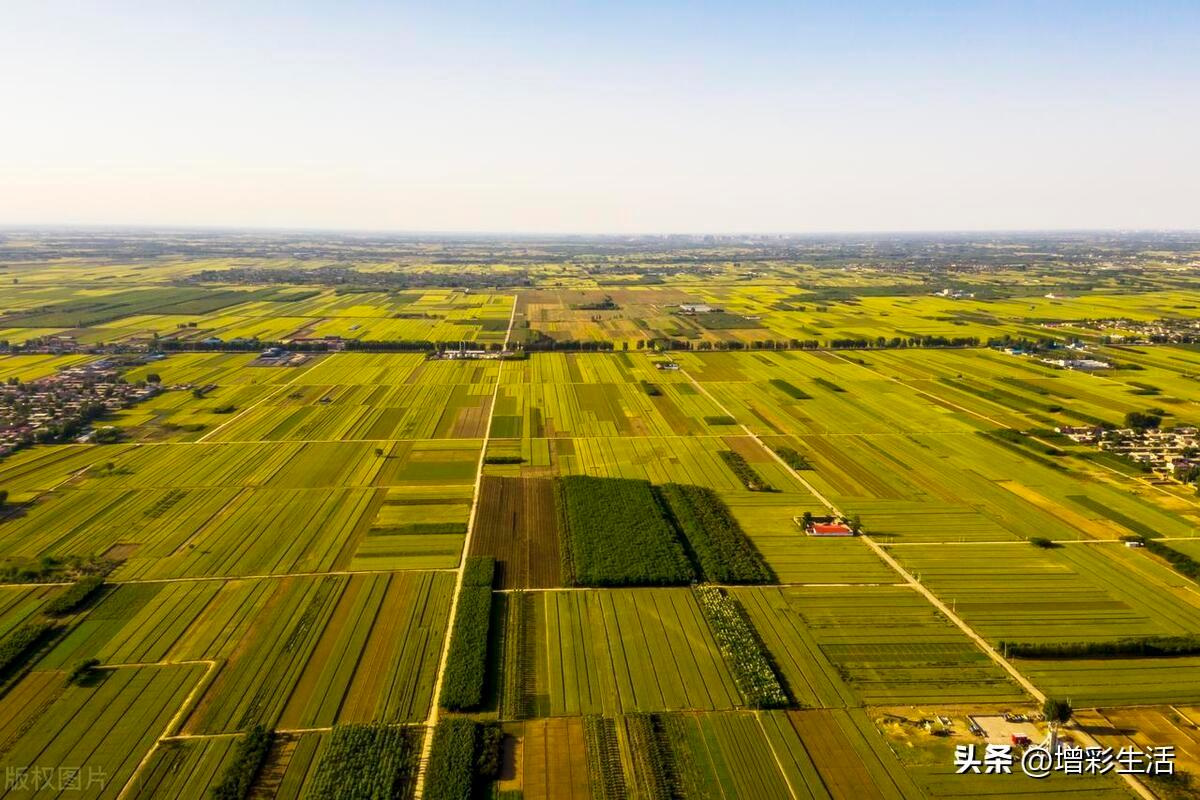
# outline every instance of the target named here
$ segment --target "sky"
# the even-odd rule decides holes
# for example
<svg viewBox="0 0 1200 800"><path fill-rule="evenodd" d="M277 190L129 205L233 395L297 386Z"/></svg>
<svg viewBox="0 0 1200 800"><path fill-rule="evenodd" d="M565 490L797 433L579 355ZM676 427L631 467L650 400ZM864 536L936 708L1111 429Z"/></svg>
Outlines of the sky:
<svg viewBox="0 0 1200 800"><path fill-rule="evenodd" d="M406 2L43 0L6 4L0 35L0 225L119 225L550 233L780 233L883 231L1200 228L1200 3L1049 0L1042 2L705 2L572 2Z"/></svg>

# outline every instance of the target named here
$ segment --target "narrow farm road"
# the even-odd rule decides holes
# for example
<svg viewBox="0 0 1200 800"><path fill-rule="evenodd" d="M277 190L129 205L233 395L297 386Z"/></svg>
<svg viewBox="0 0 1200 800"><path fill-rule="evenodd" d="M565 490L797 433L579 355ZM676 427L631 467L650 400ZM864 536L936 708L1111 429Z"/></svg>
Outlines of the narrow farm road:
<svg viewBox="0 0 1200 800"><path fill-rule="evenodd" d="M220 663L215 660L187 660L185 661L173 661L103 665L100 669L115 669L136 667L194 665L206 665L207 669L185 699L162 733L143 757L117 796L117 800L123 800L133 789L139 776L149 763L162 742L166 741L194 708L199 699L210 683Z"/></svg>
<svg viewBox="0 0 1200 800"><path fill-rule="evenodd" d="M423 800L428 773L428 763L432 748L434 730L440 718L440 701L459 601L462 593L465 564L477 523L480 493L486 454L490 440L491 424L502 379L505 363L502 358L499 362L494 388L490 398L486 424L475 475L470 514L458 567L455 571L455 586L449 611L449 618L440 656L431 701L430 710L424 724L423 738L414 793L415 800ZM513 305L503 347L507 351L515 317L517 299L514 295Z"/></svg>
<svg viewBox="0 0 1200 800"><path fill-rule="evenodd" d="M886 550L867 534L858 536L914 590L918 592L942 614L959 628L986 654L1012 677L1032 697L1041 703L1047 698L1039 689L965 622L954 610L948 607L895 560ZM830 501L781 458L746 425L739 423L742 429L753 439L832 513L841 517L842 512ZM1121 777L1132 791L1145 800L1156 800L1156 796L1139 780L1132 774L1122 773ZM722 413L736 419L727 409L692 376L681 369L683 373L697 390L717 406ZM1087 746L1100 746L1091 736L1077 728L1072 731ZM995 420L976 414L996 424Z"/></svg>

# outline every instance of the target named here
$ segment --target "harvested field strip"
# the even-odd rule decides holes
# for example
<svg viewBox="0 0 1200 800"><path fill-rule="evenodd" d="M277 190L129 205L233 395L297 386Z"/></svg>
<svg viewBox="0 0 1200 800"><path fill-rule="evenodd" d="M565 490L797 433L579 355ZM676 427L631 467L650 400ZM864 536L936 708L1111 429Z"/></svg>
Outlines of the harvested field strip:
<svg viewBox="0 0 1200 800"><path fill-rule="evenodd" d="M584 720L576 718L530 720L522 725L521 763L520 770L523 780L523 797L527 800L556 800L560 798L577 798L581 800L596 797L589 788L588 758L584 730Z"/></svg>
<svg viewBox="0 0 1200 800"><path fill-rule="evenodd" d="M510 478L486 476L482 479L476 529L472 539L471 555L487 555L496 558L497 589L552 588L561 586L559 541L555 507L554 482L548 479L528 478Z"/></svg>
<svg viewBox="0 0 1200 800"><path fill-rule="evenodd" d="M787 714L794 730L810 756L831 796L837 800L856 800L860 798L879 798L883 800L918 798L922 795L904 772L871 722L862 710L842 711L794 711Z"/></svg>

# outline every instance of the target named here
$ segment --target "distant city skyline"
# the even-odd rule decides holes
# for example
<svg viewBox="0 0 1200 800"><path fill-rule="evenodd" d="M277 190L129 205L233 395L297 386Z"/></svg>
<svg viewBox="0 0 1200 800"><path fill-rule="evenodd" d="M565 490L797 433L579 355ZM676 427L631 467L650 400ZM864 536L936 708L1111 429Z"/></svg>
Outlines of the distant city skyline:
<svg viewBox="0 0 1200 800"><path fill-rule="evenodd" d="M0 80L7 114L0 132L0 227L71 225L455 234L605 235L656 234L735 235L1200 229L1200 162L1193 143L1200 126L1200 4L1183 2L924 2L826 4L753 2L468 3L294 2L175 4L138 0L118 4L94 2L19 4L7 10L0 34Z"/></svg>

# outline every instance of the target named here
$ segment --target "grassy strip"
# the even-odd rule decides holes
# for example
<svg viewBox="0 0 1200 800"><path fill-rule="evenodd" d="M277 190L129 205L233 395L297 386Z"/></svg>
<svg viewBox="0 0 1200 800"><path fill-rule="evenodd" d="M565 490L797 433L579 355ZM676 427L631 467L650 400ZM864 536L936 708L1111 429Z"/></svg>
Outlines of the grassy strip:
<svg viewBox="0 0 1200 800"><path fill-rule="evenodd" d="M449 651L441 698L442 707L451 710L466 710L478 708L483 702L486 676L494 568L494 560L490 557L468 557L464 568L463 583L456 612L454 630Z"/></svg>
<svg viewBox="0 0 1200 800"><path fill-rule="evenodd" d="M247 797L264 763L272 743L273 733L262 725L257 725L239 740L235 748L233 760L228 764L220 781L210 789L210 795L213 800L242 800Z"/></svg>
<svg viewBox="0 0 1200 800"><path fill-rule="evenodd" d="M701 608L712 630L719 648L730 668L739 690L749 706L757 708L779 708L789 706L791 702L778 677L757 634L738 601L717 587L711 586L699 586L695 590Z"/></svg>
<svg viewBox="0 0 1200 800"><path fill-rule="evenodd" d="M430 800L470 800L479 785L499 775L503 731L496 723L481 723L468 719L449 719L439 722L434 732L428 765L424 797Z"/></svg>
<svg viewBox="0 0 1200 800"><path fill-rule="evenodd" d="M776 378L769 381L771 385L783 392L790 397L794 399L801 400L812 399L812 396L798 387L785 380Z"/></svg>
<svg viewBox="0 0 1200 800"><path fill-rule="evenodd" d="M338 800L358 800L362 798L377 798L410 797L413 790L420 753L420 729L372 723L335 726L317 768L308 796Z"/></svg>
<svg viewBox="0 0 1200 800"><path fill-rule="evenodd" d="M18 667L29 654L34 651L43 638L53 632L57 626L48 622L35 621L25 623L0 641L0 677L7 675L13 668Z"/></svg>
<svg viewBox="0 0 1200 800"><path fill-rule="evenodd" d="M374 527L370 529L370 536L416 535L465 534L467 526L466 522L427 522L423 523L406 523L401 525Z"/></svg>
<svg viewBox="0 0 1200 800"><path fill-rule="evenodd" d="M813 468L806 458L797 451L791 448L782 446L772 448L779 455L789 467L796 471L812 470Z"/></svg>
<svg viewBox="0 0 1200 800"><path fill-rule="evenodd" d="M1035 643L1001 642L1000 647L1008 656L1031 659L1085 659L1143 657L1174 657L1200 654L1200 636L1196 635L1181 636L1167 636L1133 637L1110 641L1049 643L1041 642Z"/></svg>
<svg viewBox="0 0 1200 800"><path fill-rule="evenodd" d="M717 453L725 463L744 485L751 491L773 492L777 490L766 482L749 464L741 454L730 450L722 450Z"/></svg>
<svg viewBox="0 0 1200 800"><path fill-rule="evenodd" d="M564 578L580 586L675 585L690 583L695 575L683 548L670 524L664 518L648 481L568 476L559 479L559 522L563 537L564 563Z"/></svg>
<svg viewBox="0 0 1200 800"><path fill-rule="evenodd" d="M525 459L521 456L517 455L489 455L484 458L484 463L490 465L497 465L520 464L524 463Z"/></svg>
<svg viewBox="0 0 1200 800"><path fill-rule="evenodd" d="M52 616L58 616L67 614L79 609L98 594L104 583L104 578L100 576L87 576L77 581L58 595L45 606L45 613Z"/></svg>
<svg viewBox="0 0 1200 800"><path fill-rule="evenodd" d="M734 417L727 415L714 415L710 416L705 416L704 419L705 423L712 426L728 426L737 424L736 420Z"/></svg>
<svg viewBox="0 0 1200 800"><path fill-rule="evenodd" d="M714 491L705 487L667 483L659 491L679 528L687 539L704 579L722 583L770 583L774 576L762 557L749 540L727 506Z"/></svg>

